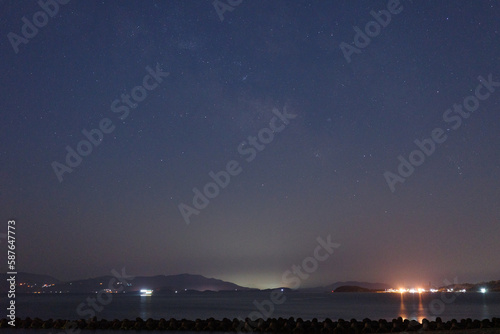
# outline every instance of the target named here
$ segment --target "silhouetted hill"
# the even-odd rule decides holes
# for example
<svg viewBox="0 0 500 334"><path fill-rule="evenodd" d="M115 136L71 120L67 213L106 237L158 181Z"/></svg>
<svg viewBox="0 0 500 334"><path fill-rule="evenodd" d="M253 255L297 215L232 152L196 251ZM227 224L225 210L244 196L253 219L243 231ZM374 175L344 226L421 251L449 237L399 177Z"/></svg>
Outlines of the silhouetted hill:
<svg viewBox="0 0 500 334"><path fill-rule="evenodd" d="M246 290L250 289L233 283L213 278L207 278L201 275L183 274L178 275L169 275L167 276L161 275L150 277L140 276L135 278L132 282L133 290L148 289L158 289L176 291L190 290L203 291Z"/></svg>
<svg viewBox="0 0 500 334"><path fill-rule="evenodd" d="M374 290L372 290L364 288L357 286L340 286L334 290L335 293L344 292L374 292Z"/></svg>
<svg viewBox="0 0 500 334"><path fill-rule="evenodd" d="M97 292L103 289L109 289L109 292L125 292L129 293L138 292L142 289L148 289L163 293L169 293L193 291L219 291L252 290L249 288L243 287L233 283L206 277L199 275L183 274L175 275L140 276L120 282L112 276L106 276L66 282L62 282L50 276L22 273L18 273L16 280L16 292L66 293L84 293ZM8 289L7 275L2 274L1 278L0 289L1 292L6 292Z"/></svg>
<svg viewBox="0 0 500 334"><path fill-rule="evenodd" d="M472 292L476 292L480 291L481 288L485 288L487 291L492 292L500 292L500 280L495 281L484 282L473 284L468 283L458 284L453 284L443 287L444 288L448 289L453 288L455 291L464 289L467 291Z"/></svg>
<svg viewBox="0 0 500 334"><path fill-rule="evenodd" d="M345 282L337 282L326 286L306 289L303 291L316 292L330 292L334 291L338 288L344 286L358 287L370 290L384 290L392 287L384 283L371 283L367 282L349 281Z"/></svg>
<svg viewBox="0 0 500 334"><path fill-rule="evenodd" d="M48 285L61 283L61 281L51 276L46 275L34 274L22 272L18 272L16 276L16 292L21 293L35 291L32 289L41 289L43 285ZM0 273L0 291L4 292L8 291L9 287L9 282L6 280L12 275L8 275L4 273Z"/></svg>

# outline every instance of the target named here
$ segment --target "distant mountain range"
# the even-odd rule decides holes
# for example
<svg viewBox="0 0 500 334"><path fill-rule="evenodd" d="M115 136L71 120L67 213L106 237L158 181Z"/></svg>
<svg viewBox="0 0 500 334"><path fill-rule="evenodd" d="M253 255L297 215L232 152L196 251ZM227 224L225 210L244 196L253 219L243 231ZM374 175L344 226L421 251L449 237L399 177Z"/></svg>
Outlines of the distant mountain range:
<svg viewBox="0 0 500 334"><path fill-rule="evenodd" d="M173 275L139 276L129 279L125 278L121 281L114 276L107 276L63 282L51 276L19 272L16 276L16 293L94 293L104 289L112 293L118 292L139 293L141 289L153 290L155 294L190 293L196 291L247 291L258 290L213 278L208 278L201 275L183 274ZM374 291L383 291L392 287L384 283L375 283L351 281L338 282L321 287L298 289L302 292L331 292L336 291L351 292ZM480 291L481 288L485 288L489 291L500 291L500 280L475 284L464 283L451 285L443 288L465 289L469 291ZM9 290L8 274L0 274L0 293L5 293Z"/></svg>
<svg viewBox="0 0 500 334"><path fill-rule="evenodd" d="M56 278L46 275L35 274L19 272L15 277L16 279L16 292L22 292L20 293L29 292L34 292L36 287L36 289L41 288L45 284L61 284L62 282ZM0 292L5 293L8 291L10 282L6 280L13 276L2 273L0 275Z"/></svg>
<svg viewBox="0 0 500 334"><path fill-rule="evenodd" d="M340 286L334 290L335 293L342 292L374 292L374 290L369 289L360 287L358 286Z"/></svg>
<svg viewBox="0 0 500 334"><path fill-rule="evenodd" d="M18 278L22 278L23 282L30 283L28 284L33 284L42 282L61 283L61 281L51 276L47 275L36 274L20 272L15 276ZM0 280L1 278L0 286L4 286L6 282L7 281L5 280L11 276L3 273L1 274L0 275ZM17 283L21 282L19 281L19 279Z"/></svg>
<svg viewBox="0 0 500 334"><path fill-rule="evenodd" d="M137 293L143 289L153 290L157 293L173 293L191 291L221 291L250 290L250 288L243 287L233 283L211 278L207 278L200 275L182 274L176 275L138 276L133 278L127 278L120 280L113 276L103 276L94 278L64 282L50 276L25 273L20 272L16 276L16 291L20 293L82 293L97 292L103 289L107 289L112 293L116 292ZM0 274L0 292L6 292L9 288L7 280L10 276L5 274Z"/></svg>

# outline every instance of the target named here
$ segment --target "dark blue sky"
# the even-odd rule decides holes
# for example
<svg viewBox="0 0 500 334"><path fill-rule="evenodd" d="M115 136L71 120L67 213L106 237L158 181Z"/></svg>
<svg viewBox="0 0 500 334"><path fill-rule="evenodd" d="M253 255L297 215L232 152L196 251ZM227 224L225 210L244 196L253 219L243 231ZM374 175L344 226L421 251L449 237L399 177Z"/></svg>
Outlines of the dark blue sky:
<svg viewBox="0 0 500 334"><path fill-rule="evenodd" d="M219 16L211 1L62 1L57 7L45 7L50 14L36 14L44 9L34 1L0 1L1 27L0 213L6 232L8 219L17 219L18 271L51 274L64 280L102 275L123 267L135 275L194 273L255 287L281 286L283 273L314 254L318 236L341 245L300 283L304 286L347 280L381 281L394 284L441 283L445 280L473 281L500 279L500 203L500 86L499 4L495 1L456 2L452 1L305 1L244 1ZM193 187L201 191L214 180L208 175L225 169L231 160L234 173L217 187L198 209L193 204ZM67 166L67 148L87 155ZM186 224L178 205L191 206L190 224ZM357 49L348 62L339 45ZM413 141L426 139L427 156ZM89 135L96 144L79 142L88 140L82 132L100 128ZM392 191L384 174L396 179ZM357 36L353 26L373 36ZM276 113L295 115L283 122ZM270 122L281 131L270 131ZM60 179L52 166L59 166Z"/></svg>

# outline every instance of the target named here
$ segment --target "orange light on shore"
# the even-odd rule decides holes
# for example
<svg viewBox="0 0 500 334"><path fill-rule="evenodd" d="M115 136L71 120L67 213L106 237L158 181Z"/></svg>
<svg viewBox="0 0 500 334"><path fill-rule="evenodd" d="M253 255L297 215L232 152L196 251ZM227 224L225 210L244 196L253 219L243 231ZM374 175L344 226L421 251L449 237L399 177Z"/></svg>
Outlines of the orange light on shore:
<svg viewBox="0 0 500 334"><path fill-rule="evenodd" d="M422 288L401 288L395 289L391 288L384 291L387 293L399 293L403 294L404 293L413 293L411 294L418 293L420 294L425 293L435 293L443 290L440 290L432 288L428 289ZM457 290L457 292L466 292L466 288L461 290ZM450 289L447 289L448 292L452 292L455 290Z"/></svg>

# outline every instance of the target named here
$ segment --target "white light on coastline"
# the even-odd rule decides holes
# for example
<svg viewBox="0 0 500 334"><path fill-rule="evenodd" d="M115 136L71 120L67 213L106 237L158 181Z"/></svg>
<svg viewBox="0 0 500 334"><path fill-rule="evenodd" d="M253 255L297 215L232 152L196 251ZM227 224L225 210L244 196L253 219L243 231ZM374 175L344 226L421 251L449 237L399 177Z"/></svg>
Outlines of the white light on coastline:
<svg viewBox="0 0 500 334"><path fill-rule="evenodd" d="M482 293L486 293L487 291L487 289L485 288L481 288L480 291Z"/></svg>
<svg viewBox="0 0 500 334"><path fill-rule="evenodd" d="M153 290L142 289L141 291L140 289L141 296L151 296L153 291Z"/></svg>

